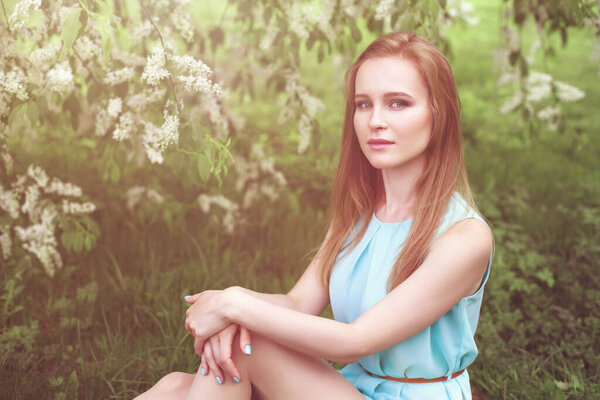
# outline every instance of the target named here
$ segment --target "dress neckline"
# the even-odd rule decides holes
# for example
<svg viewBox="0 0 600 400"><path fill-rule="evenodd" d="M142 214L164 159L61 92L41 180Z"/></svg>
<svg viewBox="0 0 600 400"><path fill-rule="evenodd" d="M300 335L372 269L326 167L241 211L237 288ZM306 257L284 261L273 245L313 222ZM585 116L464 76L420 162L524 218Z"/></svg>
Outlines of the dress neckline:
<svg viewBox="0 0 600 400"><path fill-rule="evenodd" d="M396 222L384 222L382 221L377 217L375 212L373 212L372 217L372 219L381 225L395 226L409 223L413 221L413 218L410 218L402 221Z"/></svg>

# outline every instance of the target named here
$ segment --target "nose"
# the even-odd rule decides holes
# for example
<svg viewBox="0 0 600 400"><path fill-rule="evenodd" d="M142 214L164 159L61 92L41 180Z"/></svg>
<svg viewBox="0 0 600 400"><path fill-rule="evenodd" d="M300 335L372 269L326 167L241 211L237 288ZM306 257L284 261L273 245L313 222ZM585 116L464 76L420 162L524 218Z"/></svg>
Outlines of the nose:
<svg viewBox="0 0 600 400"><path fill-rule="evenodd" d="M374 130L378 130L386 128L387 126L383 117L383 114L381 108L377 106L374 106L371 111L371 114L369 120L369 127Z"/></svg>

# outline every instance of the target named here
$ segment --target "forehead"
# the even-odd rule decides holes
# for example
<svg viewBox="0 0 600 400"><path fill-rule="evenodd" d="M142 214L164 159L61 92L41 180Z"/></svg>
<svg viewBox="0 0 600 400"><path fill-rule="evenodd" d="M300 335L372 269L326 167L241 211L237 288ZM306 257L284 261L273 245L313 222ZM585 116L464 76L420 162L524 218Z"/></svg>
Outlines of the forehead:
<svg viewBox="0 0 600 400"><path fill-rule="evenodd" d="M427 96L428 91L424 81L420 73L413 62L399 57L385 57L383 58L374 58L366 60L358 69L355 82L355 94L366 94L372 96L388 92L404 92L414 97Z"/></svg>

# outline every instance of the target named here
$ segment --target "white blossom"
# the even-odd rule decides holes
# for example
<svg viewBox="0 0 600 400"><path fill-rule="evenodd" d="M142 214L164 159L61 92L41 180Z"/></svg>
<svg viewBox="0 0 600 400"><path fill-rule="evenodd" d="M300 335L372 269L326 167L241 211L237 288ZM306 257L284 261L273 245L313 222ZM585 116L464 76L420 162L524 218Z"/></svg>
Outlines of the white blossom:
<svg viewBox="0 0 600 400"><path fill-rule="evenodd" d="M14 162L12 157L6 145L3 145L1 149L1 155L5 171L7 175L11 173L13 168Z"/></svg>
<svg viewBox="0 0 600 400"><path fill-rule="evenodd" d="M394 0L381 0L377 5L375 9L375 19L378 20L384 20L386 16L390 15L391 13L392 8L394 4Z"/></svg>
<svg viewBox="0 0 600 400"><path fill-rule="evenodd" d="M19 218L19 212L20 206L16 190L5 190L0 184L0 208L7 212L12 219L16 219Z"/></svg>
<svg viewBox="0 0 600 400"><path fill-rule="evenodd" d="M130 79L134 76L134 71L131 67L126 67L113 71L109 71L103 80L104 83L110 85L117 85L126 81Z"/></svg>
<svg viewBox="0 0 600 400"><path fill-rule="evenodd" d="M93 38L88 35L83 35L75 41L73 45L78 55L85 61L89 60L101 54L102 50L101 45L97 42L102 39L98 37Z"/></svg>
<svg viewBox="0 0 600 400"><path fill-rule="evenodd" d="M37 220L39 215L38 205L40 196L40 188L36 185L31 185L26 189L25 196L25 201L21 207L21 211L25 214L27 214L31 220Z"/></svg>
<svg viewBox="0 0 600 400"><path fill-rule="evenodd" d="M145 150L149 160L153 163L161 164L163 161L163 153L169 145L178 141L179 135L178 133L179 119L176 115L170 115L166 114L164 124L159 128L148 122L144 122L145 128L145 133L142 139Z"/></svg>
<svg viewBox="0 0 600 400"><path fill-rule="evenodd" d="M555 84L557 91L557 97L562 101L568 102L572 102L577 101L585 97L585 92L584 92L578 88L563 82L556 81Z"/></svg>
<svg viewBox="0 0 600 400"><path fill-rule="evenodd" d="M6 260L11 256L12 244L10 233L10 225L5 225L0 227L0 245L2 252L3 259Z"/></svg>
<svg viewBox="0 0 600 400"><path fill-rule="evenodd" d="M28 21L32 12L38 9L41 5L41 0L23 0L16 4L13 12L10 16L8 22L12 29L17 30L24 26Z"/></svg>
<svg viewBox="0 0 600 400"><path fill-rule="evenodd" d="M265 33L260 41L259 48L264 51L268 51L270 50L274 40L278 33L279 29L275 23L272 22L268 25L267 25Z"/></svg>
<svg viewBox="0 0 600 400"><path fill-rule="evenodd" d="M70 91L73 87L73 74L70 66L68 62L64 61L63 63L57 64L47 73L46 78L47 88L51 91L59 93L64 94Z"/></svg>
<svg viewBox="0 0 600 400"><path fill-rule="evenodd" d="M134 186L129 189L126 193L127 201L127 208L131 211L142 201L142 197L148 204L159 205L164 202L164 198L159 192L155 190L150 188L146 188L142 186Z"/></svg>
<svg viewBox="0 0 600 400"><path fill-rule="evenodd" d="M205 194L200 194L197 200L199 204L201 209L204 213L208 213L210 209L211 202L209 196Z"/></svg>
<svg viewBox="0 0 600 400"><path fill-rule="evenodd" d="M207 65L200 60L197 60L188 55L180 56L177 55L173 56L173 60L177 66L177 68L183 72L183 74L177 76L177 80L185 84L184 88L188 91L198 92L204 94L211 94L217 96L221 94L221 90L218 84L212 82L210 78L212 71Z"/></svg>
<svg viewBox="0 0 600 400"><path fill-rule="evenodd" d="M128 107L139 113L143 111L148 105L159 101L163 99L166 92L166 89L158 89L160 90L145 91L141 93L136 94L130 97L126 102Z"/></svg>
<svg viewBox="0 0 600 400"><path fill-rule="evenodd" d="M108 103L107 112L110 117L114 119L115 118L121 113L123 103L121 98L119 97L115 97L110 99Z"/></svg>
<svg viewBox="0 0 600 400"><path fill-rule="evenodd" d="M311 137L311 122L310 117L306 114L302 114L300 120L298 128L299 138L299 142L297 150L300 154L304 153L308 147L310 143Z"/></svg>
<svg viewBox="0 0 600 400"><path fill-rule="evenodd" d="M63 182L56 178L52 178L49 184L45 189L44 192L50 194L56 194L61 196L76 197L81 197L82 191L80 187L74 184L66 182Z"/></svg>
<svg viewBox="0 0 600 400"><path fill-rule="evenodd" d="M214 126L216 131L214 135L216 139L223 141L229 136L229 124L227 120L222 113L222 108L219 104L216 97L211 96L206 96L202 98L203 109L207 111L210 121Z"/></svg>
<svg viewBox="0 0 600 400"><path fill-rule="evenodd" d="M131 36L132 42L136 44L140 42L145 38L151 35L153 31L153 27L149 20L145 19L140 25L133 27Z"/></svg>
<svg viewBox="0 0 600 400"><path fill-rule="evenodd" d="M225 211L222 222L226 232L231 234L234 230L236 217L239 207L238 205L221 194L209 196L210 195L202 194L198 196L197 201L200 207L204 213L208 213L213 204L221 208Z"/></svg>
<svg viewBox="0 0 600 400"><path fill-rule="evenodd" d="M16 95L18 99L24 101L28 99L28 95L24 86L26 79L24 72L16 67L12 67L14 69L7 73L0 71L0 91L4 91L11 94Z"/></svg>
<svg viewBox="0 0 600 400"><path fill-rule="evenodd" d="M136 67L145 65L146 59L139 55L134 53L128 52L117 47L113 50L112 57L116 60L121 62L125 65L129 67Z"/></svg>
<svg viewBox="0 0 600 400"><path fill-rule="evenodd" d="M42 188L46 187L49 181L49 179L46 173L42 168L38 166L30 165L27 171L27 175L32 178L39 187Z"/></svg>
<svg viewBox="0 0 600 400"><path fill-rule="evenodd" d="M82 203L78 202L74 202L63 199L62 204L62 212L65 214L85 214L93 212L96 208L95 204L88 202L84 202Z"/></svg>
<svg viewBox="0 0 600 400"><path fill-rule="evenodd" d="M172 24L181 35L186 42L192 42L194 35L193 23L192 25L190 14L184 13L175 13L171 14L171 18Z"/></svg>
<svg viewBox="0 0 600 400"><path fill-rule="evenodd" d="M28 56L29 61L38 69L43 72L46 72L50 66L54 63L60 48L58 44L53 42L48 42L45 46L31 52Z"/></svg>
<svg viewBox="0 0 600 400"><path fill-rule="evenodd" d="M514 92L512 96L507 100L506 100L500 108L499 112L502 114L506 114L514 110L522 104L523 100L523 96L521 92L517 91L518 92Z"/></svg>
<svg viewBox="0 0 600 400"><path fill-rule="evenodd" d="M15 227L15 232L22 243L23 248L33 254L38 258L48 275L53 276L56 269L62 267L62 260L56 248L57 244L54 234L55 227L54 220L57 214L53 207L45 207L41 213L41 222L33 224L25 228L19 226Z"/></svg>
<svg viewBox="0 0 600 400"><path fill-rule="evenodd" d="M122 141L130 138L132 134L135 127L135 121L132 113L126 112L121 115L113 133L113 139L118 141Z"/></svg>
<svg viewBox="0 0 600 400"><path fill-rule="evenodd" d="M168 70L165 67L165 52L161 46L155 46L152 50L150 55L148 55L146 61L146 65L142 74L142 78L151 86L155 86L159 84L162 79L166 78L170 75Z"/></svg>
<svg viewBox="0 0 600 400"><path fill-rule="evenodd" d="M309 33L307 29L307 13L300 7L297 4L284 2L282 6L287 18L287 22L290 30L296 34L301 40L305 40L309 38Z"/></svg>
<svg viewBox="0 0 600 400"><path fill-rule="evenodd" d="M108 112L104 109L100 109L96 115L95 131L96 135L100 136L104 136L108 130L114 122L114 118L110 116Z"/></svg>
<svg viewBox="0 0 600 400"><path fill-rule="evenodd" d="M560 107L556 106L548 106L538 111L537 116L540 120L550 120L560 115Z"/></svg>

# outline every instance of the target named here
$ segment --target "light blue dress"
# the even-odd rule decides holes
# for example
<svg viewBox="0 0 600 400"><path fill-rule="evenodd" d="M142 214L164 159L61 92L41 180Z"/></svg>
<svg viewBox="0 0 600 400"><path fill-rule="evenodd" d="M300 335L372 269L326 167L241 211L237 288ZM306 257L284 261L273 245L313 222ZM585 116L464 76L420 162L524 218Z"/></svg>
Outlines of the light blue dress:
<svg viewBox="0 0 600 400"><path fill-rule="evenodd" d="M416 378L436 378L449 375L468 367L474 360L478 352L474 339L485 284L490 273L491 255L480 287L475 294L462 298L453 308L427 328L411 337L389 348L358 361L366 370L381 376ZM373 215L366 231L359 244L338 261L332 272L329 288L331 305L335 320L350 323L385 296L388 276L410 228L412 220L395 223L383 223ZM404 383L370 376L356 362L345 366L340 372L347 379L369 400L445 400L472 399L468 371L455 378L443 382L427 383ZM471 209L459 194L455 193L451 199L435 235L434 240L455 223L468 218L475 218L485 223L482 218ZM360 226L356 226L350 237L357 232Z"/></svg>

